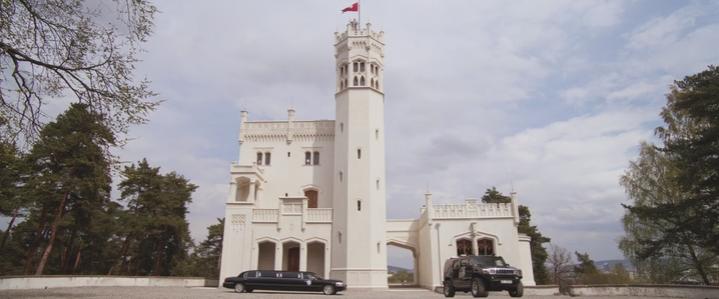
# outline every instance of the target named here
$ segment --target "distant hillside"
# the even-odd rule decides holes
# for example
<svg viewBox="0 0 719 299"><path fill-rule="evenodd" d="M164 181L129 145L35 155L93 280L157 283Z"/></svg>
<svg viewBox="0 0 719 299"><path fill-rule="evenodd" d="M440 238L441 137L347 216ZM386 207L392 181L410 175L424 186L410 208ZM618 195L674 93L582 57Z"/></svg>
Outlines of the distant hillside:
<svg viewBox="0 0 719 299"><path fill-rule="evenodd" d="M412 270L400 267L388 265L387 267L388 269L388 273L395 273L403 271L412 273Z"/></svg>
<svg viewBox="0 0 719 299"><path fill-rule="evenodd" d="M622 260L607 260L595 261L594 263L598 270L602 271L607 272L611 271L615 265L620 264L622 264L627 271L634 272L636 271L635 267L633 266L631 262L625 259L620 259Z"/></svg>

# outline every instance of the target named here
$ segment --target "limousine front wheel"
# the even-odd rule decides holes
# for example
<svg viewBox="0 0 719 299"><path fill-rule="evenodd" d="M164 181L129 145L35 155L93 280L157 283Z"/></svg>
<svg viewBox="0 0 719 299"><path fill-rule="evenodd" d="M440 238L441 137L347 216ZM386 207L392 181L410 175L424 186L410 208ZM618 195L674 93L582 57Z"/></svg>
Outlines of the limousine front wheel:
<svg viewBox="0 0 719 299"><path fill-rule="evenodd" d="M241 293L245 292L245 288L244 284L240 283L236 283L234 288L235 292L240 293Z"/></svg>
<svg viewBox="0 0 719 299"><path fill-rule="evenodd" d="M325 285L323 288L323 294L328 295L332 295L336 293L334 286L330 285Z"/></svg>

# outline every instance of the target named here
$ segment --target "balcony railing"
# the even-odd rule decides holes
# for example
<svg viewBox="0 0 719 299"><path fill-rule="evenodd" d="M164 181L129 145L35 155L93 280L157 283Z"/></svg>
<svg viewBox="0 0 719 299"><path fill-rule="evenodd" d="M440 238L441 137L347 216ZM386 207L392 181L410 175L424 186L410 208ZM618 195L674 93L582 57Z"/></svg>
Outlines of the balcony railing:
<svg viewBox="0 0 719 299"><path fill-rule="evenodd" d="M302 205L289 204L283 205L282 210L278 209L253 209L252 214L252 221L255 223L278 223L280 215L290 216L295 215L304 216L302 220L306 223L332 223L332 208L307 208L305 214L303 214Z"/></svg>
<svg viewBox="0 0 719 299"><path fill-rule="evenodd" d="M278 217L279 213L278 209L253 209L252 214L252 220L253 222L264 223L274 223L278 222Z"/></svg>
<svg viewBox="0 0 719 299"><path fill-rule="evenodd" d="M332 223L332 208L313 208L311 209L307 209L306 219L305 220L306 222L323 223Z"/></svg>

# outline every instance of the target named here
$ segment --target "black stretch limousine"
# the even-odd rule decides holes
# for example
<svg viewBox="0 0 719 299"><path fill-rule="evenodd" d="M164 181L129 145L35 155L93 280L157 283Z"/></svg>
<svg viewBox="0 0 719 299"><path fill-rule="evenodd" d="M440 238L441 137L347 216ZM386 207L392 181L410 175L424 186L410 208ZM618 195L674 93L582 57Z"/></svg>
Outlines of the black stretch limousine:
<svg viewBox="0 0 719 299"><path fill-rule="evenodd" d="M249 293L255 290L272 290L295 291L320 291L327 295L332 295L339 291L346 290L346 284L340 280L324 279L312 272L294 272L280 271L258 270L244 271L235 277L228 277L224 280L223 287L233 289L239 293L245 292Z"/></svg>

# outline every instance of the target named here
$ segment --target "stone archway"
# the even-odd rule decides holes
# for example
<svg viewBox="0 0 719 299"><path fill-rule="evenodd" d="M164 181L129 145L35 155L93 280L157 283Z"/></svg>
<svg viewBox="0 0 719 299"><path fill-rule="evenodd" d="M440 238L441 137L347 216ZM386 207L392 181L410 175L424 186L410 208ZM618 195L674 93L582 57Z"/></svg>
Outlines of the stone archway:
<svg viewBox="0 0 719 299"><path fill-rule="evenodd" d="M276 250L276 243L269 241L263 241L258 243L258 253L257 270L275 270L275 262L276 258L275 254Z"/></svg>
<svg viewBox="0 0 719 299"><path fill-rule="evenodd" d="M300 271L300 243L293 241L287 241L282 244L282 270L295 272Z"/></svg>
<svg viewBox="0 0 719 299"><path fill-rule="evenodd" d="M411 268L407 268L407 273L401 273L404 271L395 271L392 275L388 275L388 283L390 287L395 286L411 286L418 285L419 281L418 276L419 271L418 266L418 254L416 246L408 243L395 240L390 240L386 243L388 250L388 266L397 266L390 264L389 259L393 257L390 256L390 252L399 252L392 249L395 248L399 249L405 253L400 253L400 256L394 256L401 258L411 257L412 261L412 265ZM398 269L388 269L388 273L393 271ZM404 254L409 252L409 255Z"/></svg>

